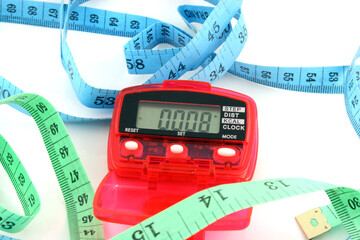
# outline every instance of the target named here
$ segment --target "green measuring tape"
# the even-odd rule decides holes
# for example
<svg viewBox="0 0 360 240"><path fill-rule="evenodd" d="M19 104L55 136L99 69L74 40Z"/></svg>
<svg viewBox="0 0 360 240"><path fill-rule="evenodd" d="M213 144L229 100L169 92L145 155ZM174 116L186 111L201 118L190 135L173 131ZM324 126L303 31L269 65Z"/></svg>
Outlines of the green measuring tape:
<svg viewBox="0 0 360 240"><path fill-rule="evenodd" d="M39 129L53 167L63 195L65 200L71 239L88 239L91 235L91 239L99 239L103 238L102 224L93 216L92 203L94 193L93 189L86 173L80 161L79 157L70 137L58 113L48 101L38 95L30 94L19 94L1 101L0 104L15 104L26 110L34 119ZM40 199L25 169L14 152L2 136L0 139L0 148L1 152L0 159L3 166L10 178L19 198L24 210L25 216L20 216L7 210L4 208L0 208L0 229L12 233L21 231L39 211L40 207Z"/></svg>
<svg viewBox="0 0 360 240"><path fill-rule="evenodd" d="M234 212L250 207L280 199L325 189L335 209L345 228L351 236L353 240L360 239L360 223L357 219L360 215L360 192L349 188L337 187L331 184L304 179L294 178L295 179L288 178L286 179L278 179L255 181L236 184L232 184L222 185L207 189L197 193L173 206L133 227L113 239L141 239L145 240L162 239L182 240L187 238L214 222L223 217Z"/></svg>
<svg viewBox="0 0 360 240"><path fill-rule="evenodd" d="M39 196L26 171L24 167L13 150L10 146L2 136L0 136L1 156L0 154L2 164L12 182L24 210L25 216L20 216L7 210L6 208L0 207L1 216L0 220L2 224L0 225L2 230L10 232L17 232L23 230L24 228L39 211L40 209L40 202Z"/></svg>

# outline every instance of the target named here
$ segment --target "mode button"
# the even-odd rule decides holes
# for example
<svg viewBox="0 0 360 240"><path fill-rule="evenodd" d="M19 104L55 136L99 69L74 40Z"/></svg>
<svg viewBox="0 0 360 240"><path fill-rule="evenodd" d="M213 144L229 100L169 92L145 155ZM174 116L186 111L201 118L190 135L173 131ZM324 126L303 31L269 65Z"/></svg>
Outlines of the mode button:
<svg viewBox="0 0 360 240"><path fill-rule="evenodd" d="M234 157L236 155L236 151L232 148L224 147L222 147L218 149L217 152L218 155L224 157Z"/></svg>

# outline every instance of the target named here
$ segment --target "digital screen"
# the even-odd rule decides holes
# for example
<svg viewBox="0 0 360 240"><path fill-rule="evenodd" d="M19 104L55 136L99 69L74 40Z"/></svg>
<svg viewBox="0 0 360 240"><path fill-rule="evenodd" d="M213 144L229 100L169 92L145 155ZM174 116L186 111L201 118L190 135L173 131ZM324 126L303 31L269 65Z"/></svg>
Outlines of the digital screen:
<svg viewBox="0 0 360 240"><path fill-rule="evenodd" d="M138 107L136 123L136 128L170 131L196 132L205 133L219 133L220 125L220 118L221 110L220 106L210 105L175 103L148 101L140 101Z"/></svg>

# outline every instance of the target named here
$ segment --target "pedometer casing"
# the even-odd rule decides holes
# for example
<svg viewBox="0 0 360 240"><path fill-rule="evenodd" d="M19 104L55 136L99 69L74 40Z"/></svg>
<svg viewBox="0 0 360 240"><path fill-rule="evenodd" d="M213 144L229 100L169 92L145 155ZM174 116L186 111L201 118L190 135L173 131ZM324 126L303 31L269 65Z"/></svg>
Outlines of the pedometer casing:
<svg viewBox="0 0 360 240"><path fill-rule="evenodd" d="M233 183L251 180L255 169L258 145L258 129L256 104L250 97L236 92L211 86L204 82L177 80L167 80L160 84L141 85L124 89L117 96L110 128L108 146L108 166L109 172L101 182L96 192L94 200L94 213L97 218L104 221L129 225L134 225L191 195L196 192L220 184ZM231 214L209 226L203 230L238 230L246 228L249 224L252 209L250 208ZM188 239L204 239L203 231Z"/></svg>

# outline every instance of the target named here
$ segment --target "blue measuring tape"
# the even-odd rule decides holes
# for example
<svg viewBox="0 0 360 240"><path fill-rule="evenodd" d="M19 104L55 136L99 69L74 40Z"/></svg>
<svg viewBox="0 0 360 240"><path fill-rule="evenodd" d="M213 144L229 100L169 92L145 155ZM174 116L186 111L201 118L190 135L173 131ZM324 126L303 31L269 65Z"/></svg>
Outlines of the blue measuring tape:
<svg viewBox="0 0 360 240"><path fill-rule="evenodd" d="M176 79L182 76L187 71L195 69L202 64L203 68L190 79L203 81L214 82L220 78L227 72L239 77L261 84L273 87L297 91L320 93L343 93L347 96L354 95L354 99L346 101L353 102L351 109L347 103L349 116L359 136L359 120L356 101L359 90L357 78L359 72L354 64L351 77L355 79L354 81L349 80L348 83L355 87L345 86L346 73L350 71L348 66L322 67L277 67L253 65L235 61L242 49L247 39L247 31L243 16L240 11L241 1L220 2L216 9L208 7L182 5L178 10L188 25L192 22L204 23L204 27L193 38L188 34L174 26L151 18L79 6L79 4L88 1L73 1L68 5L61 6L55 3L28 1L21 1L1 0L1 21L34 25L62 29L61 40L61 58L63 66L67 73L77 97L85 106L95 108L112 108L117 94L119 90L95 88L91 86L83 80L73 57L67 41L68 30L74 30L128 37L133 37L124 47L126 62L129 73L134 74L155 74L146 83L157 83L167 79ZM177 48L153 50L160 43L169 43ZM228 22L233 18L238 19L237 23L233 28ZM63 119L73 121L78 119L71 116L64 115ZM10 91L3 86L3 93L1 97L7 96ZM14 86L7 86L15 92L21 92ZM222 45L216 55L212 52ZM208 1L214 5L218 1ZM218 18L224 15L228 18ZM7 85L4 79L2 85ZM359 57L357 53L354 59Z"/></svg>
<svg viewBox="0 0 360 240"><path fill-rule="evenodd" d="M205 7L182 6L179 10L185 20L204 23L206 18L210 19L194 38L185 32L169 24L154 19L133 15L82 7L77 6L85 1L73 1L70 5L66 5L61 9L60 4L25 1L1 1L1 21L35 25L62 29L61 45L62 61L64 68L68 74L76 94L83 104L90 107L105 108L111 108L118 91L95 88L89 85L83 80L67 43L68 30L74 30L129 37L133 37L124 47L127 67L130 73L143 74L155 73L153 77L149 79L146 83L160 82L165 79L178 78L186 71L193 70L202 65L203 69L190 79L214 82L227 72L254 82L269 86L296 91L327 93L344 93L347 111L350 119L358 135L359 131L359 70L354 61L359 57L359 50L355 56L350 66L328 67L318 68L314 67L294 68L272 67L254 65L238 62L234 62L241 51L247 39L247 30L240 10L241 2L237 1L222 3L215 8ZM20 90L3 79L0 90L2 98L19 93ZM177 48L162 50L152 50L156 45L162 43L173 44ZM238 19L237 24L233 27L228 24L231 18ZM229 18L219 20L210 16L220 16L225 13ZM223 44L221 50L213 55L213 51ZM192 55L196 52L197 56L192 58L187 56ZM231 8L230 13L225 10ZM64 18L60 19L63 13Z"/></svg>

